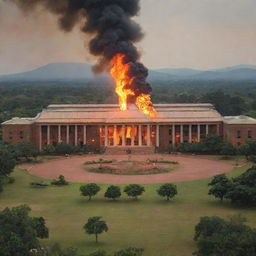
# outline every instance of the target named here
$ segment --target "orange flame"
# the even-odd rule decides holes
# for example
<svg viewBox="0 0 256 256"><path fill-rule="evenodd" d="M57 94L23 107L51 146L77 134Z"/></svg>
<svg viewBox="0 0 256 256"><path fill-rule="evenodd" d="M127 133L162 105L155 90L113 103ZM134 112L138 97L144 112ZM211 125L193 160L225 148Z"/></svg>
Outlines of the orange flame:
<svg viewBox="0 0 256 256"><path fill-rule="evenodd" d="M116 86L116 93L117 93L119 97L119 101L120 109L123 110L127 110L127 104L128 96L135 96L135 92L130 89L128 89L134 80L136 78L129 76L129 73L130 67L129 63L124 64L124 58L127 57L123 54L116 54L112 59L110 65L111 63L111 66L110 73L114 80L115 80ZM145 114L150 116L151 118L156 117L156 111L153 106L151 100L151 96L148 94L140 94L140 95L136 97L136 101L135 103L140 110Z"/></svg>
<svg viewBox="0 0 256 256"><path fill-rule="evenodd" d="M132 83L134 79L134 77L129 77L127 74L129 70L129 64L123 64L123 59L124 61L125 55L123 54L116 54L111 61L111 65L112 67L110 71L111 76L113 77L116 83L116 93L117 93L119 97L119 101L120 109L123 110L127 110L127 99L129 95L134 95L133 91L129 89L125 89L125 87L126 87Z"/></svg>

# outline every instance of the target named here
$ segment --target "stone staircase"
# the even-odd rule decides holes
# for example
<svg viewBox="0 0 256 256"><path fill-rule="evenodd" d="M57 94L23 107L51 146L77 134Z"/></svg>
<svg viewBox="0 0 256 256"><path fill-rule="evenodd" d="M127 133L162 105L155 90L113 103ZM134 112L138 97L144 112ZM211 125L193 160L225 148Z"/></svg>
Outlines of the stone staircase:
<svg viewBox="0 0 256 256"><path fill-rule="evenodd" d="M142 146L140 147L107 147L105 153L107 155L127 155L127 150L130 150L131 152L131 154L145 155L150 154L154 154L155 152L155 147L151 146L150 147L146 146Z"/></svg>

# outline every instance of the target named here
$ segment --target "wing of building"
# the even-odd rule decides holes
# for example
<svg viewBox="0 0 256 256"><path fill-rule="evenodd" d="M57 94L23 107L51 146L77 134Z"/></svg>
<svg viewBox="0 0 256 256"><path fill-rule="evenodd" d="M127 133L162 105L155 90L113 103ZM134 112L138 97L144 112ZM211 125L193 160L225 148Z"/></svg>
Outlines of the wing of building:
<svg viewBox="0 0 256 256"><path fill-rule="evenodd" d="M128 111L121 111L118 105L100 104L95 105L91 104L87 105L50 105L34 118L14 118L2 123L3 131L3 140L7 142L16 143L23 141L29 141L41 149L50 144L55 145L62 142L80 146L85 144L90 145L96 148L107 147L157 147L164 150L170 145L176 147L179 143L188 142L198 142L202 140L209 134L217 134L223 137L226 141L230 141L234 145L239 145L250 139L256 139L256 120L245 116L227 117L222 117L214 108L212 104L156 104L155 107L158 113L156 118L151 118L145 115L134 106L130 106Z"/></svg>

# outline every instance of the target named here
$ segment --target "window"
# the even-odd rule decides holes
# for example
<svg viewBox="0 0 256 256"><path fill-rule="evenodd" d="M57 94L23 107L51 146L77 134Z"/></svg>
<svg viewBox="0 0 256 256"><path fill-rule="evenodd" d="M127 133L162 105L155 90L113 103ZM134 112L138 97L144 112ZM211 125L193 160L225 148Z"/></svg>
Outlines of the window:
<svg viewBox="0 0 256 256"><path fill-rule="evenodd" d="M19 134L20 139L23 139L24 137L24 132L22 131L20 131Z"/></svg>
<svg viewBox="0 0 256 256"><path fill-rule="evenodd" d="M172 133L172 129L169 129L169 134L171 137Z"/></svg>
<svg viewBox="0 0 256 256"><path fill-rule="evenodd" d="M237 138L241 138L241 131L239 129L237 132Z"/></svg>
<svg viewBox="0 0 256 256"><path fill-rule="evenodd" d="M248 138L252 138L252 131L250 130L248 130Z"/></svg>
<svg viewBox="0 0 256 256"><path fill-rule="evenodd" d="M170 145L172 145L172 141L170 139L169 144Z"/></svg>

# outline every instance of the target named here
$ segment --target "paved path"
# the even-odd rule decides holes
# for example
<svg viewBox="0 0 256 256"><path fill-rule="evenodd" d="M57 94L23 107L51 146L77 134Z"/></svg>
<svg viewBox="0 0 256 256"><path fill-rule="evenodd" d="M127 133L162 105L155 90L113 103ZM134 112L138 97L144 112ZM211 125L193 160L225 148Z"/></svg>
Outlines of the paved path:
<svg viewBox="0 0 256 256"><path fill-rule="evenodd" d="M88 182L93 182L101 184L128 184L132 183L143 184L147 184L171 182L190 181L203 179L211 177L215 175L228 172L232 170L234 166L230 163L222 161L206 159L195 156L158 155L132 155L132 160L140 161L145 161L148 159L165 159L179 162L179 165L173 172L167 173L148 175L123 175L101 174L91 173L84 170L83 163L90 160L98 160L99 158L121 160L127 160L127 155L96 155L76 156L53 160L43 163L30 166L24 166L22 167L27 168L30 173L37 176L48 178L55 178L62 174L69 181L90 183Z"/></svg>

